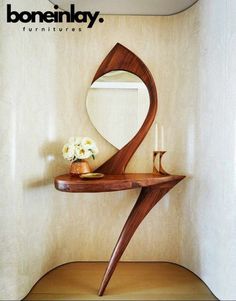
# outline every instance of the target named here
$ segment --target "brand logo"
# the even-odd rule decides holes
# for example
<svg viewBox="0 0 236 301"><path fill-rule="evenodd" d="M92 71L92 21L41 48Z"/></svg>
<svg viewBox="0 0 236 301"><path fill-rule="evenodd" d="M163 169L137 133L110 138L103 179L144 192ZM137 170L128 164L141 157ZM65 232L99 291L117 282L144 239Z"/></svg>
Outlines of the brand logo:
<svg viewBox="0 0 236 301"><path fill-rule="evenodd" d="M7 23L15 23L19 22L26 23L37 23L35 22L43 23L61 23L65 21L71 23L77 22L78 23L88 23L88 28L92 28L97 20L101 23L105 22L103 18L98 18L100 13L99 10L93 13L89 11L75 11L75 5L73 4L70 5L70 11L58 11L59 7L55 4L54 9L57 11L48 11L44 12L38 11L21 11L23 12L12 11L11 4L7 4Z"/></svg>

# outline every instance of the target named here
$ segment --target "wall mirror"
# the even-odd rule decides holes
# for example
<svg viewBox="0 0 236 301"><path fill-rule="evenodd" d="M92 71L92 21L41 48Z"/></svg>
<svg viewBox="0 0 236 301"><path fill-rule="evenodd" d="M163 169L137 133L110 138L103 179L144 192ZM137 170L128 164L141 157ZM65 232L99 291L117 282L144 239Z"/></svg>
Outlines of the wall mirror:
<svg viewBox="0 0 236 301"><path fill-rule="evenodd" d="M111 71L98 78L91 86L88 91L86 103L88 114L92 123L100 134L110 143L117 148L120 149L130 141L137 133L143 124L148 112L150 102L149 99L149 94L146 86L139 77L129 72L121 70L117 70L115 71Z"/></svg>
<svg viewBox="0 0 236 301"><path fill-rule="evenodd" d="M96 171L109 174L123 174L128 163L138 147L142 142L150 128L155 118L157 110L157 93L154 80L150 72L144 62L131 51L121 44L117 43L103 60L94 77L87 96L87 110L92 122L100 134L112 144L119 149L115 154L99 167Z"/></svg>

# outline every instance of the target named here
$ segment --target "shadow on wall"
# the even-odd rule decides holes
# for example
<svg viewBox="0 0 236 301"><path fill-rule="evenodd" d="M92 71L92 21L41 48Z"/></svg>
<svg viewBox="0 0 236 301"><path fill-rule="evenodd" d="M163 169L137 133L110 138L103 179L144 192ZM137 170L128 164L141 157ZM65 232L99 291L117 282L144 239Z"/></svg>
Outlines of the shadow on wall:
<svg viewBox="0 0 236 301"><path fill-rule="evenodd" d="M46 161L46 164L44 164L45 168L43 174L36 177L34 179L30 178L30 180L26 180L24 183L24 188L27 189L33 189L38 188L43 186L52 185L55 177L60 174L63 174L68 173L69 167L65 162L63 158L61 150L63 145L63 141L59 141L55 142L45 143L39 150L40 157L45 161Z"/></svg>

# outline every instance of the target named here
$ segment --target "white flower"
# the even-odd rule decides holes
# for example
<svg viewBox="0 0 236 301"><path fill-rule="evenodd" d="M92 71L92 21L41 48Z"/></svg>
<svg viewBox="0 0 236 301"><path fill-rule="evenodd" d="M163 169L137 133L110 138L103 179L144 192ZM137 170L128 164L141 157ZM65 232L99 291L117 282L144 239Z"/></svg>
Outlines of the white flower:
<svg viewBox="0 0 236 301"><path fill-rule="evenodd" d="M84 137L83 139L82 137L81 145L85 148L91 150L95 149L96 147L95 141L88 137Z"/></svg>
<svg viewBox="0 0 236 301"><path fill-rule="evenodd" d="M86 159L92 156L94 160L95 159L95 155L98 153L98 149L95 142L91 138L87 137L82 137L76 136L78 137L70 137L68 143L64 145L62 150L64 158L70 161L74 161L79 160Z"/></svg>
<svg viewBox="0 0 236 301"><path fill-rule="evenodd" d="M69 140L69 144L79 145L81 143L82 139L82 137L77 136L79 137L70 137Z"/></svg>
<svg viewBox="0 0 236 301"><path fill-rule="evenodd" d="M77 159L86 159L92 156L92 152L88 149L80 145L79 146L75 146L75 154Z"/></svg>
<svg viewBox="0 0 236 301"><path fill-rule="evenodd" d="M72 161L74 159L75 153L75 148L74 144L68 143L64 145L62 150L63 156L66 159L70 161Z"/></svg>

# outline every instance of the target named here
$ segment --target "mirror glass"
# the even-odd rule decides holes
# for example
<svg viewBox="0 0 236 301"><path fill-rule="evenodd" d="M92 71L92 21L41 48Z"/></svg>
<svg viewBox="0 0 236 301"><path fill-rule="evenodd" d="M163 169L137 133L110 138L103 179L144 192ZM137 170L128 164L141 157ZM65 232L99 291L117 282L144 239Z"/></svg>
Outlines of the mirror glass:
<svg viewBox="0 0 236 301"><path fill-rule="evenodd" d="M104 75L95 81L89 89L86 103L89 116L91 121L99 133L110 143L117 148L120 149L132 139L141 127L147 115L149 107L149 94L146 86L139 77L129 72L119 70L110 72Z"/></svg>

